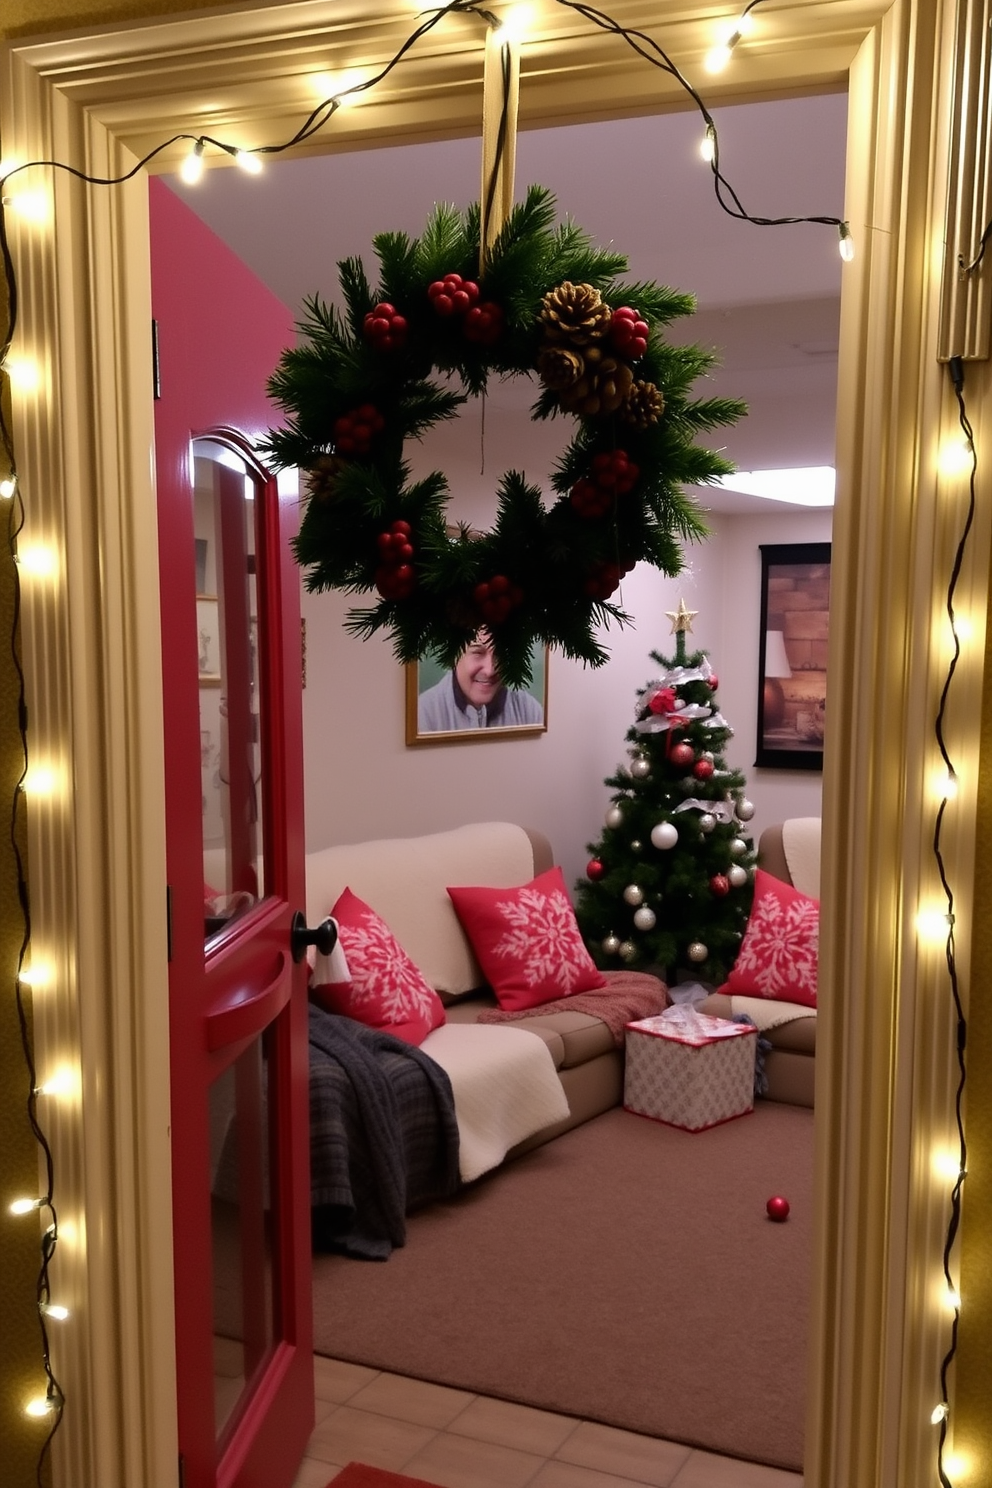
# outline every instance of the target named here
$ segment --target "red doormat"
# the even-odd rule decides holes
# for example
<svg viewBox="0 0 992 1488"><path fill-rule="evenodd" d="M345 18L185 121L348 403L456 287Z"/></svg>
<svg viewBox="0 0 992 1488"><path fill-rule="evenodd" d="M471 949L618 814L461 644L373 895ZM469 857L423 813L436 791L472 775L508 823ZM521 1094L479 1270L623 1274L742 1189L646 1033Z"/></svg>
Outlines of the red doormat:
<svg viewBox="0 0 992 1488"><path fill-rule="evenodd" d="M425 1480L411 1477L352 1461L328 1484L328 1488L438 1488L438 1485L429 1483Z"/></svg>

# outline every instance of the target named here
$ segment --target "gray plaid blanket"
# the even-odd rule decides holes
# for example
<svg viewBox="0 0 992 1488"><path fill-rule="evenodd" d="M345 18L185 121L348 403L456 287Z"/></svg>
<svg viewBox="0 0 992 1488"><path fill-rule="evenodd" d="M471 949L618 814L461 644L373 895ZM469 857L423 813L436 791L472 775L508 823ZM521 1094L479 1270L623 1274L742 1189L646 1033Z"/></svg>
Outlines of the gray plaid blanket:
<svg viewBox="0 0 992 1488"><path fill-rule="evenodd" d="M393 1248L405 1243L405 1214L427 1201L452 1194L458 1186L458 1132L450 1083L444 1070L416 1047L339 1015L331 1014L311 1003L309 1011L311 1150L311 1193L314 1246L366 1259L386 1259Z"/></svg>

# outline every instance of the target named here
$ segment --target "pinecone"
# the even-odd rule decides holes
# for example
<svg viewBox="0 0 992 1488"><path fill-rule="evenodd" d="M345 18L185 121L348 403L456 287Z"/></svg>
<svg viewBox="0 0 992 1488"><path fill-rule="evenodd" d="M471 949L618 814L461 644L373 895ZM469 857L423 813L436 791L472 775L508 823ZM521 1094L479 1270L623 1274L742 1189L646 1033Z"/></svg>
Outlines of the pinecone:
<svg viewBox="0 0 992 1488"><path fill-rule="evenodd" d="M602 300L598 290L587 284L574 285L568 280L544 295L539 318L543 326L546 346L568 345L581 350L607 335L611 326L612 311Z"/></svg>
<svg viewBox="0 0 992 1488"><path fill-rule="evenodd" d="M589 418L614 413L623 405L631 390L633 375L629 366L616 356L597 346L591 346L585 351L583 374L575 384L559 393L560 404L567 410Z"/></svg>
<svg viewBox="0 0 992 1488"><path fill-rule="evenodd" d="M618 412L621 419L635 428L644 429L659 421L665 406L664 396L654 383L639 381L634 383Z"/></svg>
<svg viewBox="0 0 992 1488"><path fill-rule="evenodd" d="M542 382L549 388L559 392L572 386L577 382L583 373L584 363L582 355L565 347L553 346L539 351L537 359L537 370Z"/></svg>
<svg viewBox="0 0 992 1488"><path fill-rule="evenodd" d="M314 465L305 472L305 485L310 496L315 499L324 500L330 497L335 482L347 463L337 455L324 454L318 457Z"/></svg>

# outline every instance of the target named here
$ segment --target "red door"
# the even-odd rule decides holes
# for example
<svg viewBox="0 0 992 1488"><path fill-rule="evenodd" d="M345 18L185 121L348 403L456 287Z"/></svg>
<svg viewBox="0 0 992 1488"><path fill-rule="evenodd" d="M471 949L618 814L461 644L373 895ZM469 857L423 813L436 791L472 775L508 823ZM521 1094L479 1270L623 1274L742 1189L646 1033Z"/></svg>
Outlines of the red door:
<svg viewBox="0 0 992 1488"><path fill-rule="evenodd" d="M151 181L152 282L158 346L156 436L165 706L167 860L170 901L170 1037L180 1479L185 1488L290 1488L313 1424L306 965L293 957L292 917L305 904L299 581L289 546L299 510L254 452L258 437L275 417L264 399L265 380L292 334L290 315L166 188Z"/></svg>

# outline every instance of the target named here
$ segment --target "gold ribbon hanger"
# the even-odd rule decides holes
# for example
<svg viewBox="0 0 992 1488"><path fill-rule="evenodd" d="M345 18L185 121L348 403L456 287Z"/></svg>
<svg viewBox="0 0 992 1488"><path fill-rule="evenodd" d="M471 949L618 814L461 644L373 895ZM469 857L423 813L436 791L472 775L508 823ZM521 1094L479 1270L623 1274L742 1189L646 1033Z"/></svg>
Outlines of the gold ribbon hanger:
<svg viewBox="0 0 992 1488"><path fill-rule="evenodd" d="M482 174L480 240L480 276L484 271L487 257L513 206L514 180L519 84L519 41L508 27L491 25L487 31L485 49L482 142Z"/></svg>

